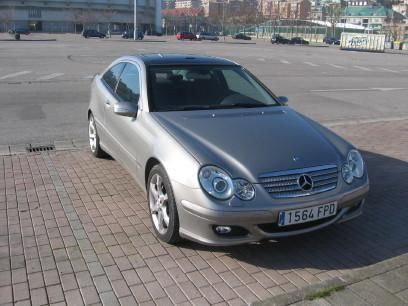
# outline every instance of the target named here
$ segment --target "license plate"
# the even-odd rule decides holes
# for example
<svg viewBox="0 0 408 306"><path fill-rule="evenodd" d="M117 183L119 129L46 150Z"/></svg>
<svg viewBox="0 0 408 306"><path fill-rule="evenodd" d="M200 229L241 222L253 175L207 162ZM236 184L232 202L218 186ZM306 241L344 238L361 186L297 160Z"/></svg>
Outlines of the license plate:
<svg viewBox="0 0 408 306"><path fill-rule="evenodd" d="M285 226L297 224L304 223L321 219L331 216L335 215L337 211L337 202L329 203L317 206L310 207L292 210L284 211L280 211L278 221L278 226Z"/></svg>

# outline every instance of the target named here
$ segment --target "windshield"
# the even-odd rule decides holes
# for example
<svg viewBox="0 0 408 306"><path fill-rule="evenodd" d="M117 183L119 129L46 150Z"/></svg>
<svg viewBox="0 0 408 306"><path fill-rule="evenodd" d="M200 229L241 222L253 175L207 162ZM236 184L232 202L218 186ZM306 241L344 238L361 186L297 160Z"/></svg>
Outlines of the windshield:
<svg viewBox="0 0 408 306"><path fill-rule="evenodd" d="M271 94L256 80L241 67L235 66L152 66L149 70L150 111L168 111L189 110L254 107L274 106L279 105Z"/></svg>

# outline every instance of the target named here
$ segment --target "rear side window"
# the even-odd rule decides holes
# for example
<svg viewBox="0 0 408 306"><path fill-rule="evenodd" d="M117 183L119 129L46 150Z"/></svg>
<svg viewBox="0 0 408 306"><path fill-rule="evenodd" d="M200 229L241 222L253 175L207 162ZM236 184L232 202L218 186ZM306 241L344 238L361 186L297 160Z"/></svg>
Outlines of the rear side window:
<svg viewBox="0 0 408 306"><path fill-rule="evenodd" d="M120 100L124 102L129 102L137 104L139 99L140 93L139 73L136 66L128 63L123 71L116 89L116 93Z"/></svg>
<svg viewBox="0 0 408 306"><path fill-rule="evenodd" d="M113 92L115 92L116 86L117 83L125 65L125 63L119 63L111 68L104 74L102 78L108 88Z"/></svg>

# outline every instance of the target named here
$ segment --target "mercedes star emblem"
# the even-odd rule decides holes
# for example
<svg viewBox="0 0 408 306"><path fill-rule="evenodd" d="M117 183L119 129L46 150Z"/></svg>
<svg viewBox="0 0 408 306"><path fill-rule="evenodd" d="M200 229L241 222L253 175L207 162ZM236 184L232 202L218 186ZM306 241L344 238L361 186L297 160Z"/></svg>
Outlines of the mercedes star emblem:
<svg viewBox="0 0 408 306"><path fill-rule="evenodd" d="M313 187L313 182L312 177L306 174L302 174L298 179L297 182L299 187L304 191L311 191Z"/></svg>

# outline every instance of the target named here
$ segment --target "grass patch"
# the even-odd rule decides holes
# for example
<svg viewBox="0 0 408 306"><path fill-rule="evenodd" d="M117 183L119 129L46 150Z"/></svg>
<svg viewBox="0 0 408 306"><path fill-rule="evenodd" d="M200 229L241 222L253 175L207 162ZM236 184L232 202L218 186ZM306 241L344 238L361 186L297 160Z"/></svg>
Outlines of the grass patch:
<svg viewBox="0 0 408 306"><path fill-rule="evenodd" d="M335 292L337 292L345 289L346 286L343 285L339 286L333 287L325 289L309 295L305 297L305 299L311 301L320 298L328 297L329 296Z"/></svg>

